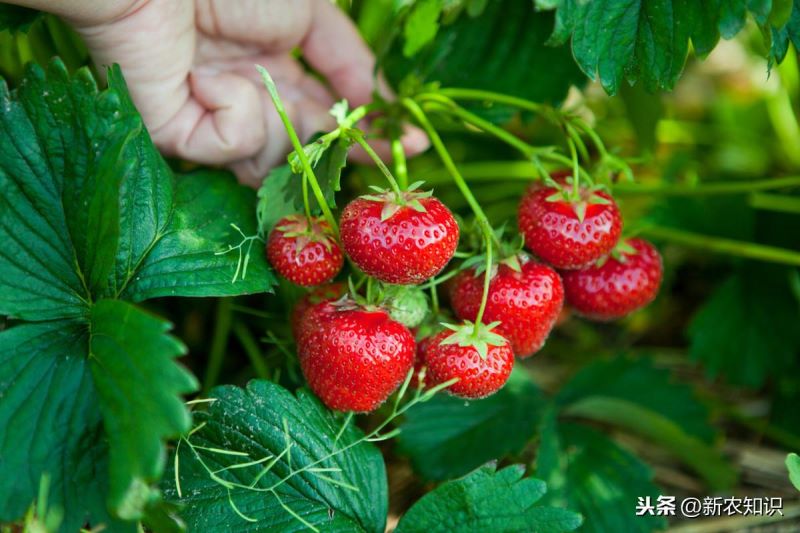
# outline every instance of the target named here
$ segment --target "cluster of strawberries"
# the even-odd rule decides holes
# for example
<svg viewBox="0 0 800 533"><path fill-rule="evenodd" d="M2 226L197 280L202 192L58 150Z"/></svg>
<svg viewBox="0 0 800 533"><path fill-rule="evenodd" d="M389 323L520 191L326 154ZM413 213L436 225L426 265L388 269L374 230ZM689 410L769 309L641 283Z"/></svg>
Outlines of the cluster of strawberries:
<svg viewBox="0 0 800 533"><path fill-rule="evenodd" d="M268 236L267 257L279 273L296 284L318 287L305 296L293 310L292 325L302 370L312 390L332 409L361 412L373 411L390 396L412 369L427 387L452 381L446 391L462 398L482 398L499 390L509 377L516 357L527 358L540 350L566 303L586 318L605 321L619 318L648 304L656 295L662 278L662 258L652 245L641 239L620 240L622 225L618 207L608 193L586 187L571 187L564 178L551 186L534 185L522 199L517 217L526 248L538 258L518 249L500 256L492 263L486 301L482 309L486 272L478 266L464 268L447 284L450 306L461 324L411 330L419 324L399 319L385 305L365 302L340 284L328 284L342 268L345 255L368 276L387 284L413 286L427 281L443 270L456 252L460 229L450 210L435 197L415 190L363 196L347 205L341 215L339 241L324 220L295 215L282 219Z"/></svg>

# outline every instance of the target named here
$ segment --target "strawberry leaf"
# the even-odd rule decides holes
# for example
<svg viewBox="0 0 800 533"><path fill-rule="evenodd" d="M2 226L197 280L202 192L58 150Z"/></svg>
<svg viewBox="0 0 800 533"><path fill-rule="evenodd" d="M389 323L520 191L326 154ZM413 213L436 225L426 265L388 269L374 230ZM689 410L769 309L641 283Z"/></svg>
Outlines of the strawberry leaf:
<svg viewBox="0 0 800 533"><path fill-rule="evenodd" d="M77 532L87 521L93 525L104 524L115 531L136 532L135 524L112 519L108 514L105 497L109 488L108 447L103 438L102 419L90 370L85 359L88 353L87 333L79 323L72 321L53 321L18 326L0 333L0 423L3 428L15 428L0 440L0 454L4 471L14 472L14 476L0 476L0 519L4 522L21 518L36 495L41 477L46 472L50 477L49 505L60 507L64 512L60 531Z"/></svg>
<svg viewBox="0 0 800 533"><path fill-rule="evenodd" d="M450 24L441 26L432 40L425 33L417 35L417 39L425 35L427 42L412 59L403 54L403 46L394 46L385 61L384 70L397 85L405 78L415 78L422 82L440 82L444 86L491 90L540 102L557 103L564 99L570 86L582 84L585 80L566 46L551 47L544 44L553 24L553 15L535 12L530 3L513 0L488 2L478 17L462 16ZM475 110L499 122L507 122L515 113L504 106L485 107L477 105ZM428 20L431 25L436 23L432 15ZM544 71L549 74L544 77L539 74Z"/></svg>
<svg viewBox="0 0 800 533"><path fill-rule="evenodd" d="M569 510L538 505L547 489L545 483L537 479L523 477L525 473L524 465L514 465L498 470L494 462L481 467L462 478L444 483L418 501L401 519L396 530L397 533L423 533L441 530L444 523L449 531L470 532L499 531L535 531L541 533L558 533L572 531L581 526L582 520L580 515Z"/></svg>
<svg viewBox="0 0 800 533"><path fill-rule="evenodd" d="M623 357L594 363L576 374L562 389L556 398L562 414L611 424L657 443L702 475L714 489L728 488L735 480L735 474L712 444L717 434L709 424L708 410L699 403L687 386L672 382L669 372L655 368L648 359L635 360ZM670 402L660 401L668 396Z"/></svg>
<svg viewBox="0 0 800 533"><path fill-rule="evenodd" d="M63 531L75 531L87 523L117 531L135 530L135 520L158 520L160 494L151 486L163 473L164 440L187 429L189 418L180 396L195 388L195 380L172 361L182 350L180 343L165 334L167 324L118 299L139 300L165 295L216 296L267 291L275 281L262 254L253 254L248 279L230 283L241 263L235 255L219 256L215 252L239 237L231 231L231 224L254 234L253 195L227 174L203 173L177 178L154 147L129 96L118 66L108 70L108 89L100 92L87 69L70 76L61 61L55 59L45 70L33 65L13 93L0 81L0 178L0 311L23 322L0 334L0 417L5 427L49 420L53 422L10 433L0 443L2 469L22 473L26 479L0 485L0 522L17 520L35 497L42 474L51 475L53 491L50 502L64 511Z"/></svg>
<svg viewBox="0 0 800 533"><path fill-rule="evenodd" d="M583 515L584 523L581 531L589 533L604 533L612 531L631 533L649 533L667 526L664 516L635 516L633 509L639 497L650 497L654 502L659 494L659 488L652 482L653 474L647 465L600 432L585 426L567 422L555 423L553 417L547 417L540 436L540 444L537 454L535 475L547 483L548 491L543 500L543 504L573 509Z"/></svg>
<svg viewBox="0 0 800 533"><path fill-rule="evenodd" d="M191 418L180 396L197 389L197 382L189 372L174 363L173 359L185 352L185 347L176 339L165 334L168 324L139 310L124 301L102 300L92 307L88 359L110 449L110 487L109 502L119 516L129 520L142 518L145 504L157 496L149 484L160 479L164 467L161 441L169 437L175 437L189 430Z"/></svg>
<svg viewBox="0 0 800 533"><path fill-rule="evenodd" d="M688 329L690 342L689 351L691 357L704 365L709 377L724 376L729 382L750 387L759 387L771 376L779 377L791 366L800 347L800 330L796 327L800 316L799 304L789 289L790 270L774 266L758 265L749 265L741 268L721 284L695 315Z"/></svg>
<svg viewBox="0 0 800 533"><path fill-rule="evenodd" d="M534 435L545 401L541 393L524 370L518 368L513 371L506 385L495 394L482 400L469 402L446 395L437 395L430 401L413 407L408 412L398 439L398 445L402 453L409 457L415 470L427 479L440 480L462 475L490 460L504 458L509 454L519 452L525 445L528 439ZM501 440L495 435L504 435Z"/></svg>
<svg viewBox="0 0 800 533"><path fill-rule="evenodd" d="M544 10L556 9L556 24L549 43L562 44L570 40L574 57L583 72L593 80L598 79L608 94L615 94L625 80L642 82L648 90L669 90L673 88L683 69L689 49L690 39L697 56L704 57L716 46L720 36L728 40L741 31L749 13L765 33L773 35L778 44L768 48L770 61L781 61L785 55L789 40L800 41L797 23L786 16L786 7L777 7L782 3L765 0L688 1L682 0L595 0L587 2L580 0L534 0L538 8ZM783 12L771 18L774 8ZM596 31L613 26L614 31ZM799 9L796 1L793 9Z"/></svg>
<svg viewBox="0 0 800 533"><path fill-rule="evenodd" d="M267 381L252 381L246 389L230 386L215 388L210 395L215 400L206 412L196 413L198 425L187 441L182 441L177 453L178 472L165 478L164 488L167 499L184 506L183 515L190 531L256 530L263 531L298 531L308 529L302 521L324 531L357 531L384 532L388 502L386 475L381 453L371 443L354 444L363 434L351 424L339 435L343 423L328 411L308 392L301 390L296 397L278 385ZM226 481L259 489L251 490L237 486L230 489L212 479L203 464L219 472L215 475ZM245 467L232 467L263 460ZM274 493L263 490L274 486ZM180 482L180 496L175 480Z"/></svg>

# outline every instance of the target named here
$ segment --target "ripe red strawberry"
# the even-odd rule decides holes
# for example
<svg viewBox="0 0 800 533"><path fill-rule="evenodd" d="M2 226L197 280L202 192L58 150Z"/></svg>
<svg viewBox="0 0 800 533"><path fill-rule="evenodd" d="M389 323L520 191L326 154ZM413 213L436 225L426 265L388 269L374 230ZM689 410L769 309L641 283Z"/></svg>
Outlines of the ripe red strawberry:
<svg viewBox="0 0 800 533"><path fill-rule="evenodd" d="M439 333L432 338L426 350L425 359L427 370L425 381L429 387L444 383L457 377L457 382L446 388L447 392L458 397L472 399L484 398L499 390L506 382L513 368L514 358L510 343L503 337L491 331L493 325L480 325L476 338L473 323L465 322L464 324Z"/></svg>
<svg viewBox="0 0 800 533"><path fill-rule="evenodd" d="M559 269L576 269L585 267L609 253L618 241L622 226L621 217L617 206L612 197L604 192L581 188L579 200L569 200L571 185L565 184L562 192L554 187L535 185L522 197L518 212L518 220L520 231L525 240L525 246L544 261Z"/></svg>
<svg viewBox="0 0 800 533"><path fill-rule="evenodd" d="M541 348L554 325L563 306L564 296L561 279L553 269L531 259L525 253L517 256L518 271L507 261L499 264L489 286L489 295L482 321L486 323L500 321L495 330L509 340L516 355L520 357L529 357ZM482 274L476 275L474 270L467 270L457 275L450 291L451 306L459 318L474 321L477 317L482 297L484 278Z"/></svg>
<svg viewBox="0 0 800 533"><path fill-rule="evenodd" d="M270 263L283 277L296 284L303 286L313 286L328 282L336 276L342 268L344 259L342 251L333 234L328 223L323 219L314 219L309 225L309 221L304 215L290 215L280 220L270 233L267 244L267 256Z"/></svg>
<svg viewBox="0 0 800 533"><path fill-rule="evenodd" d="M370 412L384 402L406 377L413 364L415 355L415 344L413 336L406 327L392 320L384 310L364 308L351 301L341 303L323 303L307 312L304 320L319 322L306 327L302 342L298 345L298 353L302 371L312 390L329 408L342 411ZM318 307L324 309L322 315L314 312Z"/></svg>
<svg viewBox="0 0 800 533"><path fill-rule="evenodd" d="M304 319L306 313L314 306L321 303L334 301L344 295L347 290L345 285L341 283L335 283L314 288L303 297L295 304L290 317L290 325L294 339L299 342L302 330L302 326L306 323Z"/></svg>
<svg viewBox="0 0 800 533"><path fill-rule="evenodd" d="M663 270L661 255L647 240L631 239L619 246L611 256L586 269L562 273L567 303L579 313L591 319L605 321L620 318L649 304L656 297L661 282Z"/></svg>
<svg viewBox="0 0 800 533"><path fill-rule="evenodd" d="M342 243L347 254L359 268L372 277L388 283L409 285L421 283L441 271L452 257L457 247L459 236L459 228L451 212L437 199L427 193L404 192L400 202L394 192L357 198L345 207L341 216L340 229Z"/></svg>

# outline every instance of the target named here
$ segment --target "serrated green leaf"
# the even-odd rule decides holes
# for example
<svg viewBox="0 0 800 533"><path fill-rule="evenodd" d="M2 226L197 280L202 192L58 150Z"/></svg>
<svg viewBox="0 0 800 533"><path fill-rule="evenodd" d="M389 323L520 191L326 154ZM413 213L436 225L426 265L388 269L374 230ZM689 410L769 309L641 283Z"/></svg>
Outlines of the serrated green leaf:
<svg viewBox="0 0 800 533"><path fill-rule="evenodd" d="M620 447L602 433L584 426L568 423L555 423L553 418L547 417L540 436L540 447L537 455L535 475L547 483L548 491L543 499L543 503L575 510L583 515L584 521L581 531L589 533L625 532L630 533L650 533L667 526L664 516L636 516L634 511L638 497L651 497L654 502L660 492L652 480L653 474L649 467L636 457Z"/></svg>
<svg viewBox="0 0 800 533"><path fill-rule="evenodd" d="M396 530L397 533L470 532L481 533L487 531L535 531L539 533L555 533L573 531L581 525L582 519L579 514L565 509L537 505L547 489L544 482L531 478L524 478L525 468L521 465L512 465L497 471L495 463L481 467L463 478L446 482L425 496L409 509L401 519Z"/></svg>
<svg viewBox="0 0 800 533"><path fill-rule="evenodd" d="M277 281L266 260L263 242L256 240L244 245L242 253L250 252L247 275L232 282L239 258L237 251L219 254L227 245L236 246L242 242L242 237L231 224L235 224L246 236L256 236L257 226L252 207L256 199L252 190L237 183L231 174L222 172L203 171L175 177L174 207L171 218L121 293L122 298L138 301L165 296L230 296L270 291Z"/></svg>
<svg viewBox="0 0 800 533"><path fill-rule="evenodd" d="M108 217L99 211L97 202L92 202L93 209L85 208L95 197L107 200L114 187L114 159L119 156L123 142L132 123L120 116L120 128L113 127L107 113L113 108L114 95L109 93L100 99L91 76L84 70L70 80L63 64L57 61L51 64L46 73L36 66L31 67L17 91L11 94L0 80L0 179L0 238L5 243L0 252L0 313L30 320L44 320L77 316L85 312L91 287L99 288L112 267L118 229L114 206L109 206ZM105 186L95 195L95 177L109 180L112 185Z"/></svg>
<svg viewBox="0 0 800 533"><path fill-rule="evenodd" d="M86 363L88 336L81 323L70 321L53 321L18 326L0 333L0 427L13 429L0 435L0 471L14 472L14 476L0 476L0 522L10 522L21 518L30 504L36 498L40 478L46 472L50 477L49 507L59 507L65 512L60 531L72 533L88 522L93 526L104 524L114 531L135 532L135 524L120 522L111 518L106 509L106 496L108 492L108 448L103 438L102 420L90 371Z"/></svg>
<svg viewBox="0 0 800 533"><path fill-rule="evenodd" d="M427 82L439 82L445 86L461 87L490 90L548 103L558 103L563 100L570 86L583 84L586 80L575 64L567 47L553 47L544 45L554 23L551 13L536 13L530 2L511 0L489 2L484 11L477 17L461 17L453 23L440 29L434 40L412 59L405 58L399 49L392 50L385 62L385 71L396 84L409 74ZM492 119L507 120L514 115L502 106L496 106L487 111L493 114ZM482 113L488 109L476 106ZM548 76L540 76L545 70Z"/></svg>
<svg viewBox="0 0 800 533"><path fill-rule="evenodd" d="M690 342L689 351L691 358L704 364L709 377L724 376L729 382L750 387L760 387L770 376L781 376L792 363L800 346L800 331L797 327L800 316L797 300L792 295L789 283L789 269L768 265L749 265L742 268L720 285L693 318L688 330Z"/></svg>
<svg viewBox="0 0 800 533"><path fill-rule="evenodd" d="M791 2L789 6L790 10L786 21L781 26L773 22L771 28L772 33L771 38L771 43L769 55L770 67L772 64L782 62L786 55L790 43L794 44L796 49L800 49L800 2Z"/></svg>
<svg viewBox="0 0 800 533"><path fill-rule="evenodd" d="M89 362L110 447L110 504L120 517L129 520L142 518L147 504L152 498L151 483L159 480L163 471L164 453L162 441L188 431L192 420L180 396L197 390L197 382L190 373L172 361L186 350L177 339L166 335L169 324L145 313L125 302L103 299L92 307L89 346Z"/></svg>
<svg viewBox="0 0 800 533"><path fill-rule="evenodd" d="M183 514L191 531L308 531L307 527L281 506L280 500L304 520L323 531L357 531L384 532L388 501L385 469L380 452L370 443L361 443L335 455L331 454L352 444L363 435L352 424L336 439L342 424L309 393L301 390L296 397L278 385L265 381L252 381L246 389L229 386L213 389L211 397L216 398L206 412L197 413L196 420L202 425L190 438L202 460L213 469L229 469L219 474L224 479L248 486L262 473L255 486L262 489L272 487L282 479L287 480L275 487L275 493L236 488L230 491L213 481L186 443L179 448L178 474L182 497L178 495L173 475L164 479L165 495L174 502L187 505ZM270 456L280 459L239 468L230 467ZM319 475L308 470L297 472L313 463L314 467L336 469ZM208 448L247 453L247 457L215 452ZM242 515L257 521L252 524L233 510L231 500ZM358 491L345 489L341 483L354 486ZM274 463L266 474L262 472L268 463ZM288 440L292 445L289 453L284 453Z"/></svg>
<svg viewBox="0 0 800 533"><path fill-rule="evenodd" d="M589 2L578 0L536 0L537 7L543 10L556 9L556 20L550 43L565 43L570 38L575 59L585 73L592 79L598 79L609 94L615 94L622 86L625 80L632 82L641 81L649 91L672 89L683 69L690 39L696 54L703 58L717 45L720 35L729 40L743 29L749 13L768 32L768 21L773 8L773 0L593 0ZM771 52L770 57L783 56L778 52L785 47L786 40L784 36L775 51Z"/></svg>
<svg viewBox="0 0 800 533"><path fill-rule="evenodd" d="M535 432L539 416L545 403L545 399L524 370L515 369L503 389L490 397L477 401L470 402L444 395L437 395L430 401L414 407L408 411L398 442L399 450L410 458L415 470L427 479L440 480L462 475L490 460L505 457L508 453L518 452ZM501 440L497 435L504 435Z"/></svg>
<svg viewBox="0 0 800 533"><path fill-rule="evenodd" d="M790 480L796 489L800 492L800 457L795 453L791 453L787 455L785 462L789 475Z"/></svg>

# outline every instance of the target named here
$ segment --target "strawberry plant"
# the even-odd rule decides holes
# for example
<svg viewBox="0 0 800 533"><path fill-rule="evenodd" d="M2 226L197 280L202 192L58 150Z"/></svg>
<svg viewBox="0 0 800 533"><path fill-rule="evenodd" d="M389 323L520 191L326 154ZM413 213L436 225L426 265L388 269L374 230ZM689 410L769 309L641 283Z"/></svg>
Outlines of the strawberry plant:
<svg viewBox="0 0 800 533"><path fill-rule="evenodd" d="M284 163L269 171L256 192L222 170L161 156L117 65L94 69L79 36L53 16L0 3L0 269L0 522L4 531L436 531L651 532L680 521L680 515L635 514L639 499L747 491L783 495L787 486L756 486L734 450L744 444L800 450L798 355L800 348L800 244L798 74L795 46L800 45L800 2L556 1L378 0L341 3L377 55L379 72L396 88L356 107L342 99L329 110L336 125L304 139L266 62L247 74L263 83L263 102L276 112L291 148ZM759 82L742 81L748 69L714 71L717 52L761 66ZM430 149L411 159L402 140L408 130L424 134ZM784 463L797 486L797 455Z"/></svg>

